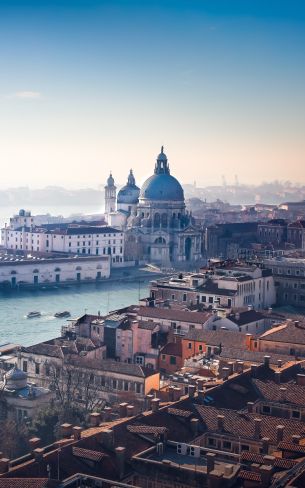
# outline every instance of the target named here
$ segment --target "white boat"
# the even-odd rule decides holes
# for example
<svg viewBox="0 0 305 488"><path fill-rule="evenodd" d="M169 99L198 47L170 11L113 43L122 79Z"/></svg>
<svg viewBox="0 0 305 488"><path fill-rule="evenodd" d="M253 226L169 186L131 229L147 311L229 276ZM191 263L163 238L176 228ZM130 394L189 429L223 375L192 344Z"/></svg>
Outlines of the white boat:
<svg viewBox="0 0 305 488"><path fill-rule="evenodd" d="M71 315L69 311L64 311L62 312L58 312L54 314L54 317L59 318L61 318L70 317Z"/></svg>
<svg viewBox="0 0 305 488"><path fill-rule="evenodd" d="M33 312L29 312L26 317L29 318L34 318L41 317L41 312L35 311L31 311Z"/></svg>

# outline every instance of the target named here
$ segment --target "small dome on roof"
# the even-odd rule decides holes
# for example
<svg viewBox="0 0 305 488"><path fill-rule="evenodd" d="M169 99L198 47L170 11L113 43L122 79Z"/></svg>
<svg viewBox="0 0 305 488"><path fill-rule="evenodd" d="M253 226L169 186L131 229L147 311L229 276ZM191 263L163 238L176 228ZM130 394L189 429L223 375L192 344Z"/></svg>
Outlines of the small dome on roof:
<svg viewBox="0 0 305 488"><path fill-rule="evenodd" d="M27 384L27 374L23 371L18 368L16 364L14 367L5 374L5 383L7 388L15 389L24 388Z"/></svg>
<svg viewBox="0 0 305 488"><path fill-rule="evenodd" d="M136 185L134 176L132 171L131 169L128 177L127 184L121 188L119 192L118 191L117 202L119 204L137 204L139 196L140 190Z"/></svg>
<svg viewBox="0 0 305 488"><path fill-rule="evenodd" d="M112 175L112 174L111 172L107 180L107 186L109 187L113 187L114 185L114 179Z"/></svg>

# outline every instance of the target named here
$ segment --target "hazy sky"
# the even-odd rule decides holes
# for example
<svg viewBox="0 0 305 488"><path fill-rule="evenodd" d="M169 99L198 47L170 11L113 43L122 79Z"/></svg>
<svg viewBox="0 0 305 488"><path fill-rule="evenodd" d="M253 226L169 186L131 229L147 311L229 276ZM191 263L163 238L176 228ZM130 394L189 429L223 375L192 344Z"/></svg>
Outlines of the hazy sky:
<svg viewBox="0 0 305 488"><path fill-rule="evenodd" d="M74 187L103 184L111 168L116 180L124 182L131 166L139 184L152 173L156 155L164 143L173 174L185 182L195 181L200 185L221 182L221 175L226 175L227 182L233 181L236 173L241 182L259 182L263 180L282 179L305 182L305 0L142 0L138 1L118 0L99 1L87 0L0 0L0 147L1 187L24 185L38 186L52 184Z"/></svg>

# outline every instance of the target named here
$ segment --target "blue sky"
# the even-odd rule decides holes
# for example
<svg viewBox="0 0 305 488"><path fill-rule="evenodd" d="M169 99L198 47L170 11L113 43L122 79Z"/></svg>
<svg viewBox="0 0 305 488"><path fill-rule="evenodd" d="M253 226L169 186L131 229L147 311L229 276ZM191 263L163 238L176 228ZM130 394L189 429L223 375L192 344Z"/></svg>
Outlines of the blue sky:
<svg viewBox="0 0 305 488"><path fill-rule="evenodd" d="M54 1L0 0L0 161L3 168L1 186L58 184L72 187L102 184L111 168L118 182L124 182L131 166L139 183L151 173L160 145L164 144L174 175L186 182L197 181L198 185L221 183L221 174L230 182L237 173L241 182L256 182L273 179L289 179L305 183L304 157L305 151L305 1L244 0L128 1Z"/></svg>

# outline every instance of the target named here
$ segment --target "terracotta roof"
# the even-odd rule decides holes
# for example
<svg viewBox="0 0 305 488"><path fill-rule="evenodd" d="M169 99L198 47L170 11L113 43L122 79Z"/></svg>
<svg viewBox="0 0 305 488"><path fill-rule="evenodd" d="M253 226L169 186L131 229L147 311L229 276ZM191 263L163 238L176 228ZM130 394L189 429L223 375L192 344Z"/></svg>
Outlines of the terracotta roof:
<svg viewBox="0 0 305 488"><path fill-rule="evenodd" d="M174 408L168 408L168 410L167 410L169 414L174 415L180 417L189 418L192 414L192 412L190 411Z"/></svg>
<svg viewBox="0 0 305 488"><path fill-rule="evenodd" d="M235 437L238 436L249 439L255 439L255 424L254 419L257 418L261 419L261 438L266 437L270 439L273 444L276 444L276 429L277 425L283 425L284 427L283 436L284 434L284 440L291 439L291 436L296 434L300 435L305 432L305 423L295 420L281 418L269 416L265 416L254 413L241 413L235 410L221 409L200 405L196 405L196 408L204 424L207 431L216 432L218 431L217 422L217 415L224 415L224 432Z"/></svg>
<svg viewBox="0 0 305 488"><path fill-rule="evenodd" d="M243 361L253 363L264 363L264 358L267 354L270 358L270 364L277 365L278 360L282 360L282 364L289 362L293 359L290 355L282 354L271 353L269 352L251 351L239 348L223 346L220 356L221 358L242 360Z"/></svg>
<svg viewBox="0 0 305 488"><path fill-rule="evenodd" d="M155 318L160 319L185 322L192 323L203 324L213 315L209 312L197 312L183 311L174 309L170 309L155 307L146 307L140 306L137 312L139 317Z"/></svg>
<svg viewBox="0 0 305 488"><path fill-rule="evenodd" d="M167 432L169 430L165 427L152 426L142 425L127 425L127 430L132 433L145 434L163 434Z"/></svg>
<svg viewBox="0 0 305 488"><path fill-rule="evenodd" d="M38 344L26 347L22 347L21 350L23 352L33 354L37 354L52 357L63 358L63 353L61 347L57 345L52 345L44 343L40 343Z"/></svg>
<svg viewBox="0 0 305 488"><path fill-rule="evenodd" d="M266 462L264 458L264 455L258 453L247 451L243 451L241 455L241 461L246 461L252 463L262 464L266 464ZM285 469L290 469L295 465L299 462L298 461L290 459L280 458L275 458L273 463L274 467Z"/></svg>
<svg viewBox="0 0 305 488"><path fill-rule="evenodd" d="M239 477L240 478L245 480L252 481L256 482L261 483L261 476L259 473L252 471L240 470L238 475Z"/></svg>
<svg viewBox="0 0 305 488"><path fill-rule="evenodd" d="M178 342L174 342L168 343L160 350L160 354L170 355L182 357L182 345L180 341Z"/></svg>
<svg viewBox="0 0 305 488"><path fill-rule="evenodd" d="M242 349L246 346L247 335L240 332L233 331L219 330L214 331L208 330L190 329L183 338L185 340L191 340L203 342L208 345L219 346L220 344L224 347L237 347Z"/></svg>
<svg viewBox="0 0 305 488"><path fill-rule="evenodd" d="M291 452L302 453L300 454L305 454L305 445L300 445L290 442L283 440L285 441L281 441L278 445L278 449L282 450L286 450Z"/></svg>
<svg viewBox="0 0 305 488"><path fill-rule="evenodd" d="M119 374L144 378L155 374L155 371L149 368L146 368L136 364L130 363L121 362L109 359L103 359L99 360L95 359L91 359L86 357L76 357L78 358L70 362L74 364L74 365L83 368L96 369L102 371L117 373Z"/></svg>
<svg viewBox="0 0 305 488"><path fill-rule="evenodd" d="M59 486L59 482L55 480L48 480L48 478L13 478L9 479L5 478L0 478L0 488L50 488L54 487L54 488Z"/></svg>
<svg viewBox="0 0 305 488"><path fill-rule="evenodd" d="M149 330L154 330L157 326L158 328L158 324L155 323L157 322L147 321L141 321L140 319L139 323L139 327L140 329Z"/></svg>
<svg viewBox="0 0 305 488"><path fill-rule="evenodd" d="M92 461L97 462L101 461L102 458L106 456L106 454L105 453L78 447L74 446L73 445L72 451L74 456Z"/></svg>
<svg viewBox="0 0 305 488"><path fill-rule="evenodd" d="M263 381L255 378L252 380L260 395L267 400L271 402L281 402L288 403L296 405L305 406L305 386L294 384L296 383L288 382L282 384L278 384L272 381ZM283 393L280 388L286 388L286 391ZM282 400L282 395L284 395L285 400Z"/></svg>
<svg viewBox="0 0 305 488"><path fill-rule="evenodd" d="M236 314L230 314L226 317L233 322L239 326L241 326L254 322L264 319L265 317L262 313L255 310L246 310L248 311L243 311Z"/></svg>
<svg viewBox="0 0 305 488"><path fill-rule="evenodd" d="M295 344L300 344L305 345L305 323L298 323L296 326L294 322L289 320L284 324L267 331L260 336L260 340L272 341L277 342L283 342Z"/></svg>

